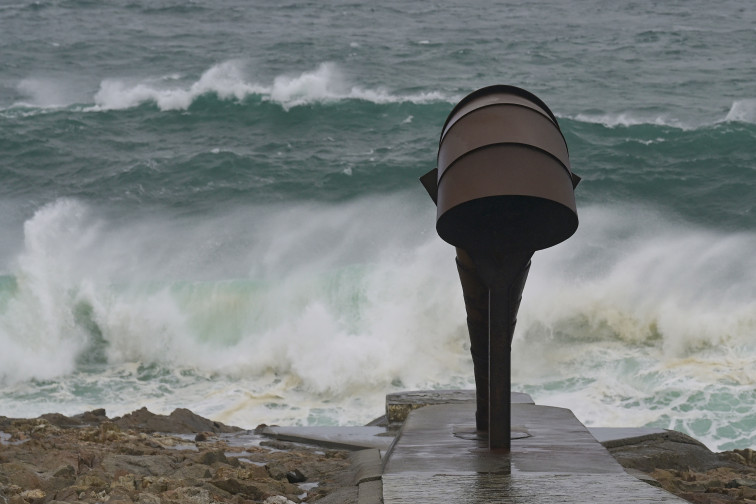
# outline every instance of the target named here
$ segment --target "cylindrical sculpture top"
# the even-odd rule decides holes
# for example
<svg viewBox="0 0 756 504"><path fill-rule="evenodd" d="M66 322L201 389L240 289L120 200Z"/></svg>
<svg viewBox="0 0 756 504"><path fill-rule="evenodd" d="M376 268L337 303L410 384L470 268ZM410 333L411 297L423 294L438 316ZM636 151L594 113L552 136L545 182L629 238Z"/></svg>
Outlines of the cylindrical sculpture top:
<svg viewBox="0 0 756 504"><path fill-rule="evenodd" d="M513 86L497 85L475 91L460 101L448 116L440 138L437 169L437 233L448 243L468 250L481 249L503 252L518 250L540 250L564 241L577 230L578 221L573 187L579 179L571 173L567 146L554 115L542 101L527 91Z"/></svg>

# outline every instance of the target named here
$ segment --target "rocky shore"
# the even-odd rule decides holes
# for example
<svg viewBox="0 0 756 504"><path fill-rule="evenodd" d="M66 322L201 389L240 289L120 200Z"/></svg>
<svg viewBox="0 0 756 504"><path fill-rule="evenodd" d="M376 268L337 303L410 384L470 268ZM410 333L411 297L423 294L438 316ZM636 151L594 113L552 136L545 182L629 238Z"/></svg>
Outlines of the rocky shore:
<svg viewBox="0 0 756 504"><path fill-rule="evenodd" d="M756 504L756 452L750 449L729 451L718 453L711 452L705 445L690 437L674 431L667 431L664 433L603 443L616 460L628 471L650 484L661 487L692 503L701 504Z"/></svg>
<svg viewBox="0 0 756 504"><path fill-rule="evenodd" d="M0 504L84 503L141 504L183 503L286 504L317 501L322 504L357 503L357 494L350 452L269 439L254 431L247 431L202 418L185 409L178 409L169 415L155 415L144 408L111 420L102 409L71 417L51 413L35 419L13 419L0 417ZM660 486L690 502L700 504L756 504L756 451L742 450L714 453L693 438L671 431L664 433L605 442L604 446L630 473L652 485Z"/></svg>
<svg viewBox="0 0 756 504"><path fill-rule="evenodd" d="M13 419L0 417L0 504L84 503L139 504L182 503L286 504L319 500L332 493L343 494L343 502L349 502L355 492L350 471L349 452L324 449L266 439L253 433L202 418L185 409L178 409L169 415L156 415L144 409L110 420L102 409L71 417L51 413L35 419Z"/></svg>

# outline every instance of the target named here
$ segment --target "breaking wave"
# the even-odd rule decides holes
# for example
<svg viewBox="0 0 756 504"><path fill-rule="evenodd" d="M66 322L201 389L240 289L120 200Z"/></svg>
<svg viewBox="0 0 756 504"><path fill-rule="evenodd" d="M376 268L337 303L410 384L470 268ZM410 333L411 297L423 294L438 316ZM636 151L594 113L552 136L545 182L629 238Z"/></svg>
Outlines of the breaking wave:
<svg viewBox="0 0 756 504"><path fill-rule="evenodd" d="M73 199L59 200L39 209L25 224L23 251L8 265L0 283L0 354L5 409L27 415L41 412L23 410L26 399L44 388L47 400L80 410L93 401L121 413L145 404L161 412L188 402L197 412L242 426L261 421L296 423L361 423L380 412L386 392L420 388L469 388L473 384L462 301L452 251L432 231L432 209L418 212L413 199L400 194L336 204L298 204L292 207L246 207L197 220L164 217L117 224L100 216L95 208ZM752 360L756 354L756 272L754 233L726 234L677 221L640 207L594 207L581 208L581 228L569 242L536 254L524 294L514 345L513 381L515 389L531 393L538 403L570 407L586 425L672 427L691 433L714 447L747 446L755 428ZM717 430L727 425L741 429L732 435ZM385 237L380 249L374 246L376 236Z"/></svg>
<svg viewBox="0 0 756 504"><path fill-rule="evenodd" d="M443 101L453 101L455 97L447 97L438 92L426 92L410 95L398 95L382 88L370 89L350 84L336 64L327 62L319 65L316 69L293 75L279 75L269 85L249 81L244 63L239 61L227 61L206 70L198 80L188 85L178 85L165 79L149 80L135 82L113 79L104 80L94 98L96 110L114 110L131 108L146 103L154 103L162 110L187 110L198 97L211 93L225 100L241 100L253 96L279 104L285 109L315 103L326 103L343 100L361 100L380 104L405 102L420 103Z"/></svg>

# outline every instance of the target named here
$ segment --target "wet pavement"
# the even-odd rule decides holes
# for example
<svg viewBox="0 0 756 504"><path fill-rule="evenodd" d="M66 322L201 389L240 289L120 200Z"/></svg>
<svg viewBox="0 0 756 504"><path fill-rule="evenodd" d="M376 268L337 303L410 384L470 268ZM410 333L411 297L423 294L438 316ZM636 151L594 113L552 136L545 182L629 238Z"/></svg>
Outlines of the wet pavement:
<svg viewBox="0 0 756 504"><path fill-rule="evenodd" d="M335 426L311 427L286 427L272 426L263 428L261 433L266 436L285 441L314 444L328 448L353 450L374 448L386 452L394 442L395 434L387 431L385 427L339 427Z"/></svg>
<svg viewBox="0 0 756 504"><path fill-rule="evenodd" d="M354 450L355 482L359 489L358 504L516 503L521 504L560 503L588 504L597 503L687 503L681 499L626 472L600 443L657 435L665 431L661 429L586 428L569 409L535 405L527 394L512 393L512 439L510 453L489 451L487 438L475 431L475 391L419 391L387 395L386 416L380 424L363 427L268 427L263 432L265 436L286 440Z"/></svg>
<svg viewBox="0 0 756 504"><path fill-rule="evenodd" d="M393 448L386 458L382 476L384 504L423 503L574 503L686 503L682 499L639 480L625 472L608 452L574 416L570 410L524 403L512 404L512 448L510 453L497 453L487 450L487 439L477 436L474 427L474 403L427 406L413 411L409 415Z"/></svg>

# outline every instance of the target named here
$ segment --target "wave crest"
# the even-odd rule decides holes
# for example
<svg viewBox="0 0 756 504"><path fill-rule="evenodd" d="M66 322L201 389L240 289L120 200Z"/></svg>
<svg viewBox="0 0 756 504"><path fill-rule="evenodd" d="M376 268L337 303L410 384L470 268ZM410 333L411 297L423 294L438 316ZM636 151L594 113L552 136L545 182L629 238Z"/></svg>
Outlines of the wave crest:
<svg viewBox="0 0 756 504"><path fill-rule="evenodd" d="M756 125L756 99L746 99L742 100L738 100L733 103L724 121L752 123Z"/></svg>
<svg viewBox="0 0 756 504"><path fill-rule="evenodd" d="M580 113L571 118L577 121L594 124L599 124L609 128L628 127L643 125L665 126L670 127L687 130L696 128L693 125L687 124L680 120L664 115L645 115L633 112L621 112L619 113Z"/></svg>
<svg viewBox="0 0 756 504"><path fill-rule="evenodd" d="M185 87L166 85L166 79L150 79L138 82L114 79L107 79L101 82L100 87L94 98L95 106L92 110L121 110L136 107L146 103L155 103L160 110L187 110L199 96L213 94L223 100L235 99L240 101L252 96L259 96L264 100L279 104L287 110L293 107L317 103L327 103L345 100L362 100L379 104L408 102L421 103L444 101L453 101L439 92L424 92L410 95L394 94L383 88L372 89L351 85L337 65L329 62L321 63L316 69L295 75L279 75L268 85L248 81L244 62L233 60L218 64L205 71L197 81Z"/></svg>
<svg viewBox="0 0 756 504"><path fill-rule="evenodd" d="M599 124L609 128L630 127L646 125L667 127L684 130L693 130L703 127L707 127L726 122L738 122L756 124L756 99L745 99L734 101L725 117L705 119L698 121L687 121L674 117L669 114L650 114L637 111L628 111L612 113L580 113L567 117L576 121L593 124Z"/></svg>

